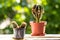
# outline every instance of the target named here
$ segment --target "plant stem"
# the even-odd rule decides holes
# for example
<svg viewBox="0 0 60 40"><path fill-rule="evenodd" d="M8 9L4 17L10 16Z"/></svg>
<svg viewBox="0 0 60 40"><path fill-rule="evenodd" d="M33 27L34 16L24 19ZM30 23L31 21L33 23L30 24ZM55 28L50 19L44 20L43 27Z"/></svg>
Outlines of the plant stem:
<svg viewBox="0 0 60 40"><path fill-rule="evenodd" d="M39 23L40 20L37 18L36 19L36 23Z"/></svg>

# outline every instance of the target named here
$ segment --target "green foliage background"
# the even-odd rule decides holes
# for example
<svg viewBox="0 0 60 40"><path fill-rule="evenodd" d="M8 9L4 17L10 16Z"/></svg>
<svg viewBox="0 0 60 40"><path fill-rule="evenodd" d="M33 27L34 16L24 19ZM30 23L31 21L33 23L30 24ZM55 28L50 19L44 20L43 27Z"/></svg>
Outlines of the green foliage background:
<svg viewBox="0 0 60 40"><path fill-rule="evenodd" d="M47 21L46 32L48 34L60 34L60 0L42 0L38 2L36 1L38 0L20 0L20 2L18 2L15 0L0 0L0 23L7 18L10 18L10 21L15 21L20 25L24 20L27 24L26 31L26 33L30 34L31 32L31 28L29 22L33 20L34 20L31 12L31 9L34 4L39 4L43 6L45 11L44 16L43 14L42 20ZM6 28L2 29L0 29L0 33L5 34L12 34L13 32L13 30L10 26L9 24ZM8 32L5 30L10 30ZM3 24L3 26L4 26L4 25Z"/></svg>

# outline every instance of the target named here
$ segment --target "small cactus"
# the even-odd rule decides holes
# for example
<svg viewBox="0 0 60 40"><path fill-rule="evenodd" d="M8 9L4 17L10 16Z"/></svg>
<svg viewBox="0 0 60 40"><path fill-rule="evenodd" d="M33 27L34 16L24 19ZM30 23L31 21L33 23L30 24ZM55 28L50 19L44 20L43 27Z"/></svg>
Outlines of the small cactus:
<svg viewBox="0 0 60 40"><path fill-rule="evenodd" d="M20 26L21 28L25 28L26 24L27 25L24 21Z"/></svg>
<svg viewBox="0 0 60 40"><path fill-rule="evenodd" d="M12 21L13 28L25 28L27 24L25 23L27 22L21 22L23 23L19 26L16 22L17 21Z"/></svg>
<svg viewBox="0 0 60 40"><path fill-rule="evenodd" d="M32 9L32 13L34 17L34 18L37 20L35 21L39 23L42 17L44 11L42 6L40 5L34 5Z"/></svg>
<svg viewBox="0 0 60 40"><path fill-rule="evenodd" d="M24 37L25 30L26 26L26 23L25 22L21 22L23 23L19 26L16 22L17 21L12 21L13 28L14 36L13 38L18 38L23 39Z"/></svg>
<svg viewBox="0 0 60 40"><path fill-rule="evenodd" d="M18 23L17 25L16 21L12 21L13 28L18 28Z"/></svg>

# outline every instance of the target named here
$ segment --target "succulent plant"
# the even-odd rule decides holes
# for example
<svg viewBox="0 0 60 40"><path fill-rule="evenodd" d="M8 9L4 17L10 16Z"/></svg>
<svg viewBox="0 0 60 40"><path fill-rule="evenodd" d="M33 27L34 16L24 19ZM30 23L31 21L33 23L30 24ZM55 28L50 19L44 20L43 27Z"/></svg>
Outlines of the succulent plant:
<svg viewBox="0 0 60 40"><path fill-rule="evenodd" d="M19 27L17 23L15 22L17 21L13 21L10 23L14 26L12 27L15 28Z"/></svg>
<svg viewBox="0 0 60 40"><path fill-rule="evenodd" d="M25 23L27 22L21 22L23 23L19 26L16 21L12 21L13 28L25 28L27 24Z"/></svg>
<svg viewBox="0 0 60 40"><path fill-rule="evenodd" d="M27 24L25 23L27 22L23 22L20 26L21 28L25 28Z"/></svg>
<svg viewBox="0 0 60 40"><path fill-rule="evenodd" d="M41 19L44 12L44 10L42 6L40 5L34 5L32 8L32 13L35 19L36 19L35 22L39 23Z"/></svg>

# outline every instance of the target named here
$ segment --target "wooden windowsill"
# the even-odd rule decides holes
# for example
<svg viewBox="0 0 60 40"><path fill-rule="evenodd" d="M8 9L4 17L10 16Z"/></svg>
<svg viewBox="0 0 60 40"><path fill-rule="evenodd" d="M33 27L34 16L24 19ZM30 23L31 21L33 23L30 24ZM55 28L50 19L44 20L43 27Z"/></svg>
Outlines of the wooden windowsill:
<svg viewBox="0 0 60 40"><path fill-rule="evenodd" d="M60 34L47 34L44 36L32 36L29 34L25 34L24 39L27 40L56 40L54 39L59 40L60 40ZM12 40L13 36L13 34L4 34L6 35L0 34L0 40Z"/></svg>

